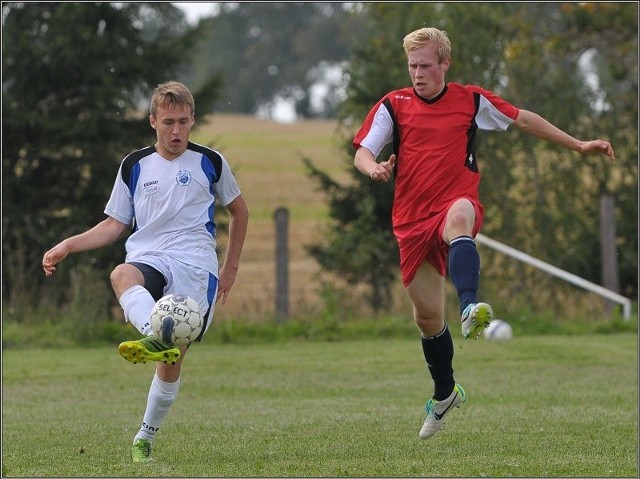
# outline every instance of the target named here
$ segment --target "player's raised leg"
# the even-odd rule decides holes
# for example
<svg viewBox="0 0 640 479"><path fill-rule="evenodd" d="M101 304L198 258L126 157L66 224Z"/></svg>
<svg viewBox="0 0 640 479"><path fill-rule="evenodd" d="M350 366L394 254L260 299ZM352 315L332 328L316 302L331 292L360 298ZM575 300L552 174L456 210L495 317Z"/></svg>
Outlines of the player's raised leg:
<svg viewBox="0 0 640 479"><path fill-rule="evenodd" d="M480 257L473 237L474 231L478 230L482 214L479 207L466 198L461 198L454 203L448 211L443 236L449 245L449 249L447 261L450 279L456 289L459 300L462 334L465 339L471 338L476 339L493 318L493 311L488 304L477 302L477 295L480 279Z"/></svg>
<svg viewBox="0 0 640 479"><path fill-rule="evenodd" d="M114 269L111 274L111 283L125 314L125 318L145 337L141 339L122 342L118 348L119 354L125 359L133 363L152 361L158 361L168 364L175 364L180 356L180 350L162 341L153 335L150 320L152 312L156 302L148 289L140 283L154 283L154 276L148 270L145 277L138 267L131 264L121 264ZM153 269L153 274L162 278L160 273Z"/></svg>

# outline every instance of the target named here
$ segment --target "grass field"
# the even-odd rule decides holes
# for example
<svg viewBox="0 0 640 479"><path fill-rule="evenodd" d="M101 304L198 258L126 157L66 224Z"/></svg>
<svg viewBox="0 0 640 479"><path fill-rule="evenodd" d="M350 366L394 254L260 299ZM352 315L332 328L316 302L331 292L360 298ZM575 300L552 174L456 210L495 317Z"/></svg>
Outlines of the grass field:
<svg viewBox="0 0 640 479"><path fill-rule="evenodd" d="M447 416L445 430L426 442L416 437L424 418L423 405L431 389L418 340L400 339L330 342L292 341L269 344L221 345L205 342L193 348L184 366L181 391L157 438L152 465L133 465L129 458L130 444L140 422L153 366L127 364L113 349L3 350L3 477L427 477L638 477L638 363L636 334L592 335L518 338L506 343L456 341L455 374L468 393L467 403Z"/></svg>

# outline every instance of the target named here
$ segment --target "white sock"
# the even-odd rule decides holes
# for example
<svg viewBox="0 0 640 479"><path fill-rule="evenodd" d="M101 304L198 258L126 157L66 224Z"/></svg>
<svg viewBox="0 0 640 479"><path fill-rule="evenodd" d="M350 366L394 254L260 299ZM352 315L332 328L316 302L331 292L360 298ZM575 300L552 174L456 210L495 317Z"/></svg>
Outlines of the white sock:
<svg viewBox="0 0 640 479"><path fill-rule="evenodd" d="M175 383L168 383L160 380L156 373L152 381L149 391L145 413L144 413L142 425L134 440L141 439L146 439L152 442L155 435L158 431L163 420L174 401L178 391L180 382L180 377Z"/></svg>
<svg viewBox="0 0 640 479"><path fill-rule="evenodd" d="M156 302L148 291L142 285L135 285L125 291L121 296L119 300L120 304L124 310L125 318L141 332L144 336L148 336L151 332L150 320L151 312Z"/></svg>

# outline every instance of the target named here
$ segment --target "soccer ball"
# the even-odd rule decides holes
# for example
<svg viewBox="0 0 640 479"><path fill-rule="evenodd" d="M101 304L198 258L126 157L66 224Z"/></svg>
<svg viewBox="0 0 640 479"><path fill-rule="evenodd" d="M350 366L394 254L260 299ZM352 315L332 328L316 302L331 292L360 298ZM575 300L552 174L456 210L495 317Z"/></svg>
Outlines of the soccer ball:
<svg viewBox="0 0 640 479"><path fill-rule="evenodd" d="M176 346L188 345L195 341L201 332L203 327L203 321L198 303L190 297L179 294L170 294L163 297L156 302L152 310L150 322L153 334L162 341L168 344Z"/></svg>
<svg viewBox="0 0 640 479"><path fill-rule="evenodd" d="M511 326L505 321L500 319L493 319L485 329L483 334L486 339L494 341L506 341L512 339L513 333Z"/></svg>

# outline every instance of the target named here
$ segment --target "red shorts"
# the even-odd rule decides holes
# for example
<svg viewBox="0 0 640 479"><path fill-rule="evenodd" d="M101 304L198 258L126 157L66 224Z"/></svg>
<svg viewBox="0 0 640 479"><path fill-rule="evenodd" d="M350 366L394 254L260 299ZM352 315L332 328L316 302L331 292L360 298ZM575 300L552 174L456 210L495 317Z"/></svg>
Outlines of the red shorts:
<svg viewBox="0 0 640 479"><path fill-rule="evenodd" d="M448 204L443 210L424 219L394 227L394 234L399 246L401 272L403 285L407 287L414 278L418 269L425 260L435 268L442 276L446 276L447 270L447 255L450 247L442 240L447 214L450 207L456 200ZM483 222L484 208L479 202L469 199L474 206L475 214L475 222L472 234L474 238L478 232Z"/></svg>

